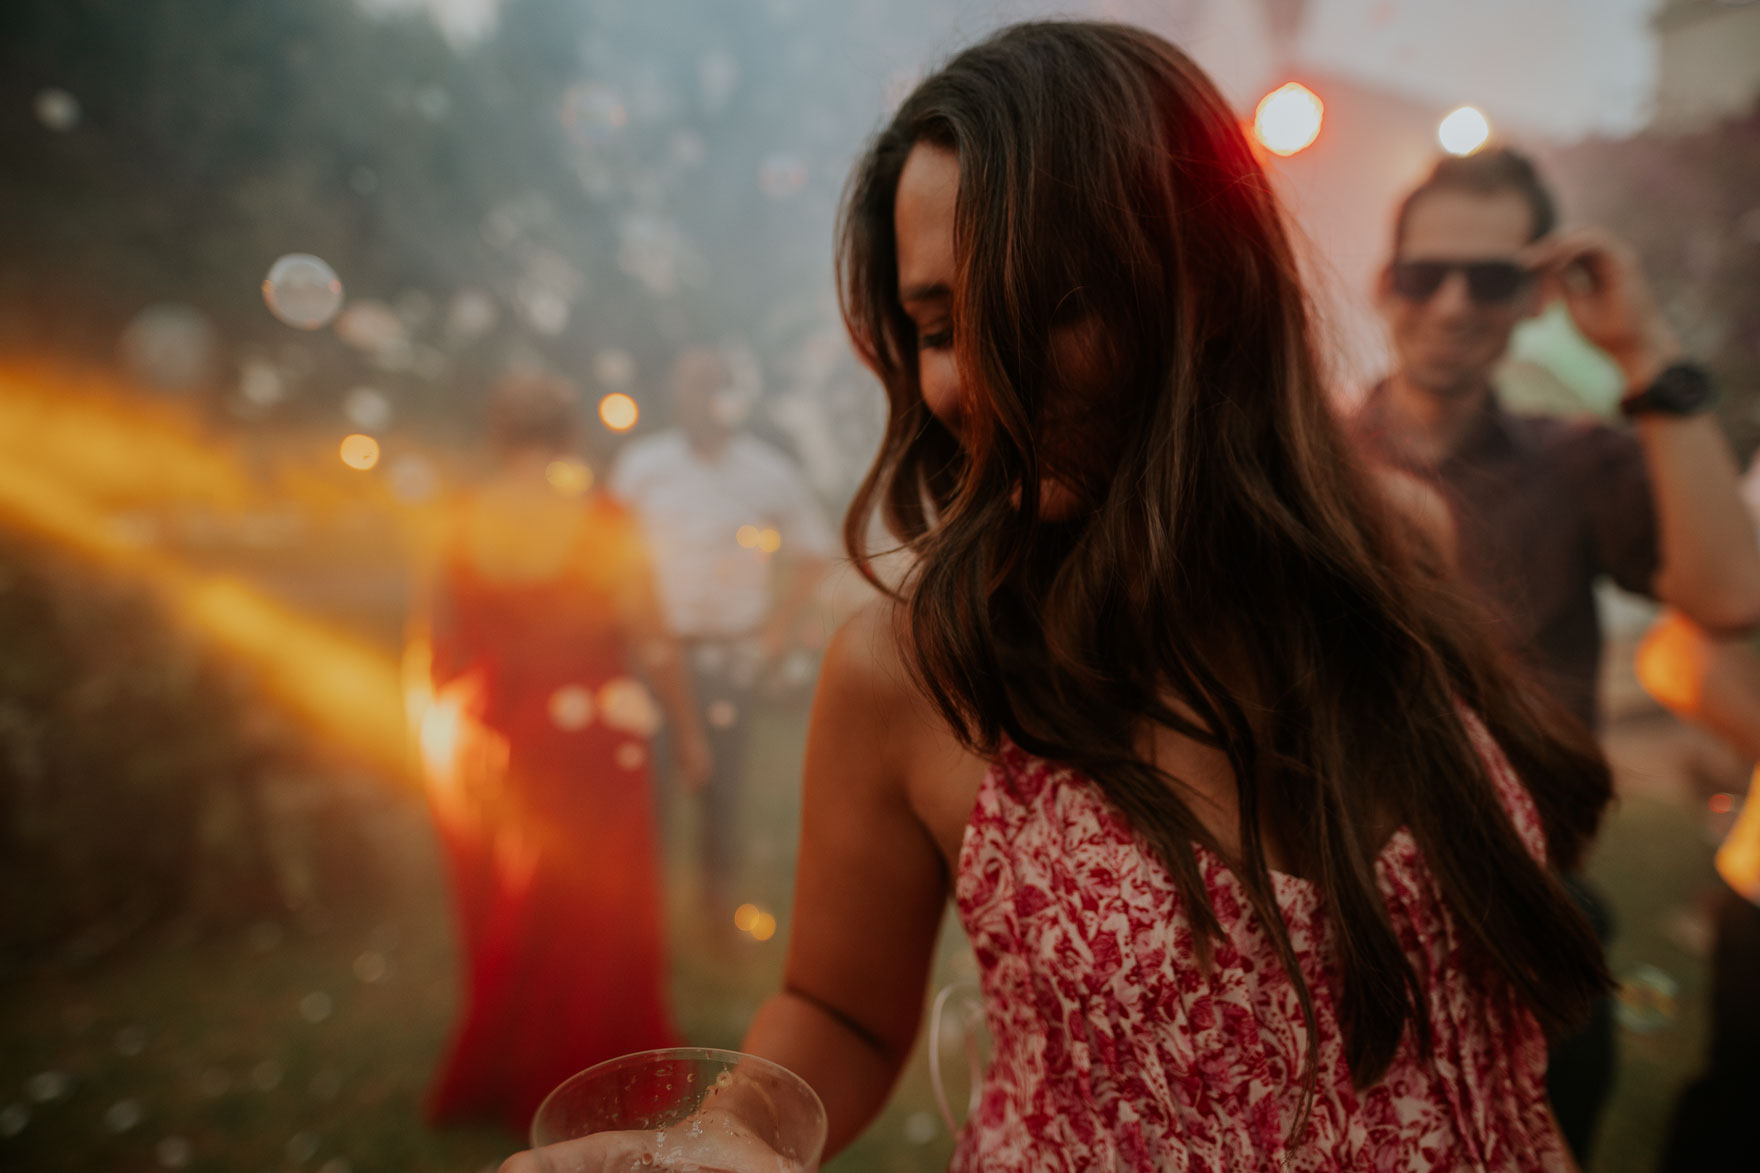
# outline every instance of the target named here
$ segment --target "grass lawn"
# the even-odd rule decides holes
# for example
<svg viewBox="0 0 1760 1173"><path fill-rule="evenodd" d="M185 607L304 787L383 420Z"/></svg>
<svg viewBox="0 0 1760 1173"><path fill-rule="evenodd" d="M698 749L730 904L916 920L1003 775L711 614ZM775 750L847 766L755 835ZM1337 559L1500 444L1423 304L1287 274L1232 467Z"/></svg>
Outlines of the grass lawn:
<svg viewBox="0 0 1760 1173"><path fill-rule="evenodd" d="M348 869L356 887L288 921L206 938L174 931L81 971L35 972L0 985L0 1168L39 1171L183 1169L235 1173L303 1168L322 1173L464 1171L491 1168L517 1141L492 1129L432 1132L420 1121L421 1098L454 1007L455 962L434 845L420 801L406 790L355 785L349 807L371 866ZM1650 795L1626 799L1606 828L1590 870L1612 898L1620 923L1612 959L1618 972L1652 965L1678 982L1678 1010L1653 1033L1622 1032L1617 1089L1591 1173L1649 1171L1674 1091L1695 1067L1704 1035L1703 951L1679 927L1709 876L1709 851L1696 806ZM688 1038L705 1045L735 1045L752 1010L776 984L786 937L804 713L792 708L756 717L745 817L747 898L776 912L781 928L767 943L743 939L732 961L701 948L681 849L691 831L688 814L673 823L675 996ZM921 1046L889 1107L861 1141L827 1168L833 1173L940 1168L952 1147L930 1091L927 1061ZM973 978L972 960L950 915L937 961L934 986ZM949 1048L957 1095L963 1095L963 1061Z"/></svg>

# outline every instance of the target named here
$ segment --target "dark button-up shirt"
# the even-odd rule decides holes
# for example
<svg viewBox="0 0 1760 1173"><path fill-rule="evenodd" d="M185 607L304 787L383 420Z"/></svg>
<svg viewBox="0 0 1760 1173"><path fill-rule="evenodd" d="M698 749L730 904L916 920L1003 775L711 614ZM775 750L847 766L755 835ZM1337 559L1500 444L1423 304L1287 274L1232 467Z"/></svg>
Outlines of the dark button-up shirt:
<svg viewBox="0 0 1760 1173"><path fill-rule="evenodd" d="M1649 595L1659 561L1656 520L1647 469L1636 437L1598 422L1512 414L1492 400L1456 448L1437 468L1420 468L1403 459L1387 428L1384 386L1376 388L1352 422L1353 432L1371 455L1432 483L1447 501L1456 522L1458 567L1500 618L1511 646L1564 703L1595 729L1602 637L1591 587L1605 573L1626 590Z"/></svg>

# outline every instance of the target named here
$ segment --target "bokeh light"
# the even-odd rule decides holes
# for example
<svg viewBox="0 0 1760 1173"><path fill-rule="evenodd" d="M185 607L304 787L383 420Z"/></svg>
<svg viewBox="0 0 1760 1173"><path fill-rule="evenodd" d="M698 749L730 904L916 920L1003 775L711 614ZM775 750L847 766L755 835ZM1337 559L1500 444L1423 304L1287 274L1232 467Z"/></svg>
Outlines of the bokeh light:
<svg viewBox="0 0 1760 1173"><path fill-rule="evenodd" d="M630 677L617 677L600 686L597 696L597 707L601 720L611 728L643 738L655 736L662 722L660 711L650 692L641 682Z"/></svg>
<svg viewBox="0 0 1760 1173"><path fill-rule="evenodd" d="M79 102L71 93L57 87L48 87L38 91L33 102L34 112L43 126L58 133L65 133L77 128L82 114Z"/></svg>
<svg viewBox="0 0 1760 1173"><path fill-rule="evenodd" d="M583 461L573 458L560 458L550 462L546 467L545 475L547 483L560 495L577 497L589 492L594 482L594 477L591 468Z"/></svg>
<svg viewBox="0 0 1760 1173"><path fill-rule="evenodd" d="M1483 113L1473 106L1462 106L1453 111L1441 120L1438 129L1438 139L1442 147L1451 154L1459 156L1469 155L1481 148L1490 138L1490 129L1488 121Z"/></svg>
<svg viewBox="0 0 1760 1173"><path fill-rule="evenodd" d="M614 753L614 761L619 768L630 771L638 770L647 762L647 752L644 746L636 742L627 742L620 745Z"/></svg>
<svg viewBox="0 0 1760 1173"><path fill-rule="evenodd" d="M636 374L636 364L633 356L621 348L611 347L599 351L593 358L593 369L595 377L603 384L614 389L629 386Z"/></svg>
<svg viewBox="0 0 1760 1173"><path fill-rule="evenodd" d="M738 721L738 709L733 703L721 698L709 704L705 713L706 719L711 727L724 730L733 727Z"/></svg>
<svg viewBox="0 0 1760 1173"><path fill-rule="evenodd" d="M307 254L296 253L282 256L272 265L261 286L265 302L272 313L286 324L304 330L320 329L334 319L342 307L344 296L342 283L332 268L320 258Z"/></svg>
<svg viewBox="0 0 1760 1173"><path fill-rule="evenodd" d="M1324 104L1315 93L1300 83L1290 82L1267 94L1258 104L1254 118L1254 130L1259 141L1268 151L1281 156L1293 155L1313 143L1318 136L1323 122Z"/></svg>
<svg viewBox="0 0 1760 1173"><path fill-rule="evenodd" d="M618 392L605 395L599 403L598 412L601 422L609 429L615 432L626 432L635 425L639 417L639 407L629 395Z"/></svg>
<svg viewBox="0 0 1760 1173"><path fill-rule="evenodd" d="M739 905L734 914L734 923L737 929L742 932L750 932L754 926L758 923L761 913L757 906L750 903Z"/></svg>
<svg viewBox="0 0 1760 1173"><path fill-rule="evenodd" d="M566 732L575 732L585 728L592 721L594 706L591 690L577 684L561 686L552 693L548 703L548 712L553 725Z"/></svg>
<svg viewBox="0 0 1760 1173"><path fill-rule="evenodd" d="M1711 796L1708 802L1709 811L1716 814L1726 814L1732 811L1735 805L1735 796L1728 793L1719 793Z"/></svg>
<svg viewBox="0 0 1760 1173"><path fill-rule="evenodd" d="M376 466L380 458L380 445L376 439L362 433L354 433L344 438L339 447L340 457L344 464L353 469L360 471L370 470Z"/></svg>
<svg viewBox="0 0 1760 1173"><path fill-rule="evenodd" d="M736 539L741 548L752 549L757 549L760 538L760 531L758 527L750 524L740 526L736 532Z"/></svg>
<svg viewBox="0 0 1760 1173"><path fill-rule="evenodd" d="M343 399L343 411L349 422L364 432L371 433L381 431L389 425L393 416L393 409L390 399L375 387L354 387Z"/></svg>
<svg viewBox="0 0 1760 1173"><path fill-rule="evenodd" d="M759 531L757 537L756 548L767 554L775 554L780 548L782 540L780 532L773 528L767 527Z"/></svg>
<svg viewBox="0 0 1760 1173"><path fill-rule="evenodd" d="M775 917L767 912L761 912L750 930L752 937L756 940L762 942L771 939L776 932L777 924Z"/></svg>

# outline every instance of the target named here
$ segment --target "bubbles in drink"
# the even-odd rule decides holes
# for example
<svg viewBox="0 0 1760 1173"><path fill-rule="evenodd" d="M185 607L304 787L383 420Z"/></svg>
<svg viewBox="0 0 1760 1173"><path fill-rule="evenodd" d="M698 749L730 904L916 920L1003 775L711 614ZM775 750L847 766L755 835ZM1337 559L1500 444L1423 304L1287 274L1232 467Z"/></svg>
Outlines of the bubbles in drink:
<svg viewBox="0 0 1760 1173"><path fill-rule="evenodd" d="M299 329L316 330L330 322L342 307L344 294L342 283L332 268L320 258L309 254L296 253L283 256L274 262L263 282L262 289L265 302L272 313L284 323Z"/></svg>

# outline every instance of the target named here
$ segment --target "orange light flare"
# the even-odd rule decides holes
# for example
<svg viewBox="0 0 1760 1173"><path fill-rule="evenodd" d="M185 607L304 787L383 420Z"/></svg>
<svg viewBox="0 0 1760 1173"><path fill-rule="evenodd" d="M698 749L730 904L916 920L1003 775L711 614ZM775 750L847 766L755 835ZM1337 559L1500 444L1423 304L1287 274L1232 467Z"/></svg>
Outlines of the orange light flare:
<svg viewBox="0 0 1760 1173"><path fill-rule="evenodd" d="M1310 146L1318 138L1324 119L1324 104L1315 92L1300 83L1292 81L1266 94L1257 105L1253 121L1254 136L1266 150L1280 156L1291 156Z"/></svg>
<svg viewBox="0 0 1760 1173"><path fill-rule="evenodd" d="M255 482L228 446L214 441L187 414L153 401L133 402L101 380L0 370L0 518L93 562L107 574L137 583L164 600L169 611L228 655L254 668L266 693L335 748L381 772L406 778L410 761L398 667L392 656L301 614L239 578L206 571L119 521L117 510L164 506L238 518L246 509L309 504L271 494Z"/></svg>
<svg viewBox="0 0 1760 1173"><path fill-rule="evenodd" d="M639 408L634 399L628 395L620 392L614 392L603 397L599 402L598 415L605 427L615 432L624 432L634 427L639 417Z"/></svg>
<svg viewBox="0 0 1760 1173"><path fill-rule="evenodd" d="M1690 623L1671 613L1657 623L1640 643L1635 660L1636 675L1643 688L1660 704L1679 715L1689 717L1697 713L1701 701L1709 651L1703 634Z"/></svg>

